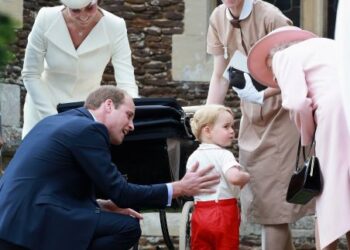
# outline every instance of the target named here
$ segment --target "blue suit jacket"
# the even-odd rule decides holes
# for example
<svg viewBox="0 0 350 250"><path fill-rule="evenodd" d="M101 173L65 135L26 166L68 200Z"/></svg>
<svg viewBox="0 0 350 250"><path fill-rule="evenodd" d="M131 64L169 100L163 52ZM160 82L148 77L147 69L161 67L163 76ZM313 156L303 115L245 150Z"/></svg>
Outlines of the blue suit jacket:
<svg viewBox="0 0 350 250"><path fill-rule="evenodd" d="M127 183L124 178L111 161L109 135L106 127L102 124L94 121L90 113L84 108L79 108L46 118L40 122L33 129L24 139L0 181L0 238L37 250L70 250L87 249L92 238L100 210L95 200L94 191L95 185L107 197L121 207L166 207L168 196L166 184L144 186Z"/></svg>

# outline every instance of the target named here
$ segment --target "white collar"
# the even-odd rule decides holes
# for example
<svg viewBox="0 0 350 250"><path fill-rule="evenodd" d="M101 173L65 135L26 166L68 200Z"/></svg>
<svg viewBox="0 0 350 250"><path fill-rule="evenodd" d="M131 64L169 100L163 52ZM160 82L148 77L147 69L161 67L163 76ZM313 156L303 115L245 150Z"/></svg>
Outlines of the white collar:
<svg viewBox="0 0 350 250"><path fill-rule="evenodd" d="M88 111L91 115L93 117L94 121L98 122L98 121L94 115L89 109Z"/></svg>
<svg viewBox="0 0 350 250"><path fill-rule="evenodd" d="M250 14L253 8L253 0L244 0L244 2L239 18L239 20L243 20L247 18ZM228 8L226 8L226 16L229 21L231 21L233 18Z"/></svg>
<svg viewBox="0 0 350 250"><path fill-rule="evenodd" d="M215 144L209 143L201 143L198 148L198 149L202 150L203 149L221 149L223 148Z"/></svg>

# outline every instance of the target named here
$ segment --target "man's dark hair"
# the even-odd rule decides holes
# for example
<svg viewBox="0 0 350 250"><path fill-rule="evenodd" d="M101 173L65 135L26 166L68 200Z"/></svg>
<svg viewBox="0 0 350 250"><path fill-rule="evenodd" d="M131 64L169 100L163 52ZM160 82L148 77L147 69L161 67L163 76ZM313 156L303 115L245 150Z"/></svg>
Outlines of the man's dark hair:
<svg viewBox="0 0 350 250"><path fill-rule="evenodd" d="M96 90L91 93L90 93L85 102L84 107L88 109L95 110L99 108L102 103L108 99L111 99L116 109L124 102L125 97L127 94L126 92L114 86L108 85L104 86L102 86Z"/></svg>

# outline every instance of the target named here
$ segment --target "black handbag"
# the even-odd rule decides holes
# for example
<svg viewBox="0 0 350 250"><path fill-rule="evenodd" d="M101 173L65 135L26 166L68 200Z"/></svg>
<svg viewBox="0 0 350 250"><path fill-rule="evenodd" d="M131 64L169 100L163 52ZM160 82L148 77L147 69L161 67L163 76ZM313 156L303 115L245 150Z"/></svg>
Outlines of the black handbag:
<svg viewBox="0 0 350 250"><path fill-rule="evenodd" d="M299 142L297 154L296 169L292 176L289 184L286 198L287 202L295 204L305 204L309 202L313 198L321 193L322 189L322 176L320 168L319 159L313 154L310 155L315 143L314 139L307 158L301 166L299 166L299 159L301 144L301 139ZM305 149L303 146L303 155L305 160Z"/></svg>

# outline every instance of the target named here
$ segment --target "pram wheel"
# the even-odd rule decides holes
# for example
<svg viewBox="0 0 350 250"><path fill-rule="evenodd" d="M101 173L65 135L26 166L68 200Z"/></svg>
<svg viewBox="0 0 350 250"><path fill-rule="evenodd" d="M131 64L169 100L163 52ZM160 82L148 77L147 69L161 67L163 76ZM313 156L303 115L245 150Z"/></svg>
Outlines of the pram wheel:
<svg viewBox="0 0 350 250"><path fill-rule="evenodd" d="M179 250L189 250L191 249L190 245L191 235L191 219L193 208L194 201L187 201L184 205L182 209L180 224L179 233Z"/></svg>

